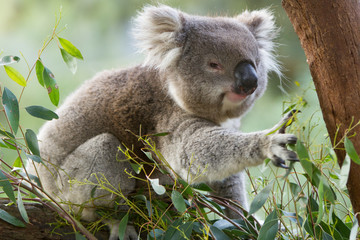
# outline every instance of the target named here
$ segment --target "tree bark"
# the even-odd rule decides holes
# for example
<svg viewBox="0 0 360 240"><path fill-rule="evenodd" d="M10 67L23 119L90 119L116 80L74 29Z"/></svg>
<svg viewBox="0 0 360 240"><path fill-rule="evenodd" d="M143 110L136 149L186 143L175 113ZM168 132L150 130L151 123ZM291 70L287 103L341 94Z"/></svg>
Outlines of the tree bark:
<svg viewBox="0 0 360 240"><path fill-rule="evenodd" d="M306 55L310 70L317 92L322 112L330 138L335 145L341 140L349 127L351 123L356 124L360 119L360 0L283 0L282 4L299 38ZM360 213L360 166L352 162L347 184L354 213ZM350 139L353 143L358 153L360 153L360 127L356 127L351 134L357 133ZM342 145L335 149L340 167L342 165L345 155Z"/></svg>
<svg viewBox="0 0 360 240"><path fill-rule="evenodd" d="M24 203L27 213L29 217L30 224L26 224L26 227L17 227L10 224L0 219L0 240L22 240L24 239L29 240L71 240L75 239L75 235L74 230L70 225L61 226L57 221L59 217L58 214L41 204L33 203ZM18 219L22 219L22 218L16 205L7 206L8 201L0 201L0 208L4 210L8 213L18 218ZM101 239L105 240L109 238L109 234L106 228L102 228L101 230L97 232L95 236L100 240Z"/></svg>

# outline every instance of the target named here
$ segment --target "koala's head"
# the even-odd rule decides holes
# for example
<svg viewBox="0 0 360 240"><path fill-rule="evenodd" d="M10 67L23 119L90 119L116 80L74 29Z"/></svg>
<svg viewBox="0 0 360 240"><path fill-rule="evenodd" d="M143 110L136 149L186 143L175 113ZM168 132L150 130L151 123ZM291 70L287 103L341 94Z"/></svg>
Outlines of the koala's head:
<svg viewBox="0 0 360 240"><path fill-rule="evenodd" d="M236 17L212 17L192 16L175 9L165 6L148 6L141 12L135 20L135 36L138 42L139 48L147 54L144 65L158 69L166 83L170 95L178 105L188 112L220 123L230 118L237 117L247 111L252 105L255 99L262 95L267 85L267 75L269 71L279 72L277 63L273 54L274 48L273 40L277 32L272 15L268 10L246 11Z"/></svg>

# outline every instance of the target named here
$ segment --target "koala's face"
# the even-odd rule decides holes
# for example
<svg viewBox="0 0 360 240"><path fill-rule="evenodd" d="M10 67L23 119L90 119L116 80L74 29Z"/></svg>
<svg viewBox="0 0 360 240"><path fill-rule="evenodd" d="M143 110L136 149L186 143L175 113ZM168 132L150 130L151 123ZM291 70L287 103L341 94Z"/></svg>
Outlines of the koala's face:
<svg viewBox="0 0 360 240"><path fill-rule="evenodd" d="M234 18L218 18L190 16L168 7L152 8L154 14L149 19L157 30L156 36L149 33L147 37L152 37L153 41L146 42L140 38L142 44L147 46L149 53L148 64L160 69L167 81L170 94L179 106L191 113L217 122L221 122L233 117L237 117L244 113L265 90L267 81L267 71L277 69L276 64L272 56L273 45L271 41L274 36L274 26L271 15L266 11L246 12ZM142 17L147 15L146 9Z"/></svg>
<svg viewBox="0 0 360 240"><path fill-rule="evenodd" d="M197 20L195 19L184 27L187 38L183 47L182 54L178 61L176 69L177 73L177 78L170 85L170 91L177 95L175 98L181 98L183 107L191 112L199 114L204 114L210 112L226 116L241 106L249 102L253 102L255 98L262 94L266 86L266 73L263 66L261 66L261 59L259 55L259 46L254 36L245 25L234 21L227 21L228 19L203 19Z"/></svg>

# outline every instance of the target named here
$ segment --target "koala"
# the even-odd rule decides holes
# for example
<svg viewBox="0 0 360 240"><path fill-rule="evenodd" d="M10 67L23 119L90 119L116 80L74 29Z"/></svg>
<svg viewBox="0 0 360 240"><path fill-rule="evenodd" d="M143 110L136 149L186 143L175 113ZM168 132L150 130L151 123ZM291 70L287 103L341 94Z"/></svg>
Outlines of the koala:
<svg viewBox="0 0 360 240"><path fill-rule="evenodd" d="M286 167L285 160L298 161L296 154L286 148L286 144L293 144L298 140L294 135L284 133L284 126L291 117L291 113L280 121L274 128L258 132L244 133L239 131L240 118L250 110L256 100L263 95L267 85L267 76L270 71L280 72L274 53L274 40L277 30L270 10L246 11L235 17L211 17L190 15L168 6L145 6L134 20L134 35L139 48L146 56L144 63L130 68L105 71L98 74L92 79L85 82L81 87L68 97L57 111L59 119L47 122L40 130L38 135L41 155L45 164L30 164L28 170L33 174L38 173L45 190L56 199L80 205L86 203L81 212L82 219L90 221L96 219L95 210L97 206L111 206L114 196L95 190L96 201L90 201L93 186L69 184L69 179L88 180L95 181L93 173L102 174L114 186L119 187L125 196L133 192L137 185L137 180L128 176L123 170L131 168L128 161L116 161L125 158L117 148L131 147L137 155L142 156L141 144L133 134L149 135L168 131L167 136L152 136L151 138L170 166L178 175L192 184L205 182L212 186L216 194L238 201L247 209L245 181L242 172L244 168L259 165L268 157L276 166ZM137 235L134 228L128 227L125 239L136 239ZM228 217L237 218L236 212L228 211ZM116 228L110 238L116 239ZM166 181L166 177L159 175L160 181Z"/></svg>

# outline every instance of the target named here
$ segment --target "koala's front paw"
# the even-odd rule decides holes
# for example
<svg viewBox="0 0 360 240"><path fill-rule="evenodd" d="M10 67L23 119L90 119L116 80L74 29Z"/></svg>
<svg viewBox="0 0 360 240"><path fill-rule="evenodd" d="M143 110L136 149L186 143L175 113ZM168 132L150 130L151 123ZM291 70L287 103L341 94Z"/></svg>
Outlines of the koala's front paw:
<svg viewBox="0 0 360 240"><path fill-rule="evenodd" d="M289 167L285 164L285 160L294 161L299 161L299 160L295 152L291 151L287 149L286 144L294 144L297 142L297 138L295 135L291 134L281 134L277 133L269 136L270 140L270 144L268 156L272 161L275 166L284 168L288 168Z"/></svg>
<svg viewBox="0 0 360 240"><path fill-rule="evenodd" d="M267 155L272 161L275 166L285 168L289 167L285 164L285 160L294 161L299 161L296 153L287 149L287 144L296 144L297 140L296 136L292 134L285 134L286 127L290 125L293 120L294 115L300 111L293 110L287 114L276 126L269 131L269 151Z"/></svg>

